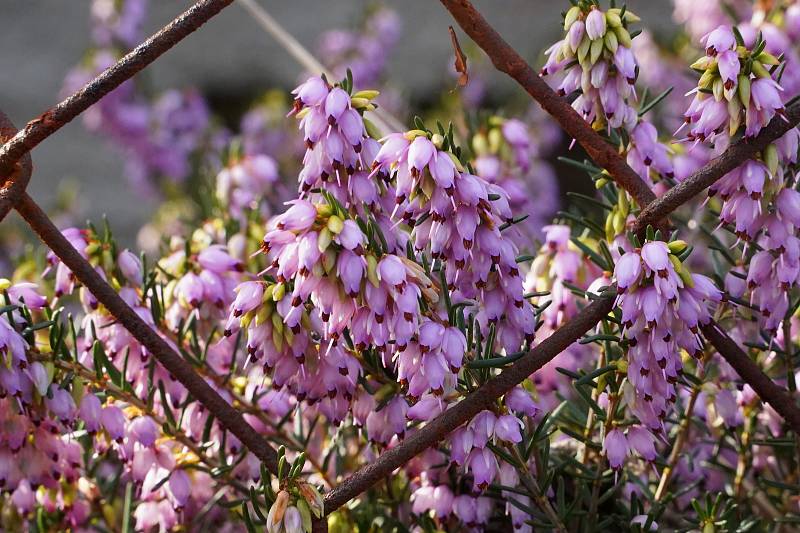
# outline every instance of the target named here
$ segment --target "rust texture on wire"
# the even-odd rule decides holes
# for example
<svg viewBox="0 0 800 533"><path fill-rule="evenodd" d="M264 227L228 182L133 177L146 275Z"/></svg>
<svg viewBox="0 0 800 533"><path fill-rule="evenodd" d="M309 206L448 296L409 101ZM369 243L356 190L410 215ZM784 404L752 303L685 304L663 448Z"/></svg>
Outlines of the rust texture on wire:
<svg viewBox="0 0 800 533"><path fill-rule="evenodd" d="M800 410L791 395L783 388L774 383L746 353L717 325L713 323L702 328L704 336L714 347L721 356L734 368L741 378L749 384L761 399L770 405L788 424L796 434L800 435Z"/></svg>
<svg viewBox="0 0 800 533"><path fill-rule="evenodd" d="M449 408L430 422L426 426L407 438L399 445L382 453L375 462L365 465L331 491L325 499L326 513L330 513L382 479L390 476L392 472L466 422L483 410L491 407L497 399L550 361L603 319L612 310L614 297L605 296L594 301L571 320L544 340L515 363L471 393L462 401Z"/></svg>
<svg viewBox="0 0 800 533"><path fill-rule="evenodd" d="M25 190L30 180L32 169L32 164L30 155L26 153L21 159L11 166L11 172L7 173L0 173L0 177L4 177L2 187L0 187L0 221L2 221L20 197ZM17 129L8 117L0 110L0 142L4 143L11 138L17 133Z"/></svg>
<svg viewBox="0 0 800 533"><path fill-rule="evenodd" d="M572 107L565 98L560 96L548 86L526 61L494 30L470 2L463 0L440 0L462 28L477 45L485 51L496 68L515 80L556 120L566 133L572 137L582 146L597 165L606 169L614 181L624 189L642 206L650 204L656 197L650 188L628 164L622 155L599 135L592 128Z"/></svg>
<svg viewBox="0 0 800 533"><path fill-rule="evenodd" d="M234 0L201 0L134 49L75 93L31 121L11 139L0 148L0 176L9 176L14 168L14 164L44 140L125 81L129 79L201 26L225 7L231 4Z"/></svg>

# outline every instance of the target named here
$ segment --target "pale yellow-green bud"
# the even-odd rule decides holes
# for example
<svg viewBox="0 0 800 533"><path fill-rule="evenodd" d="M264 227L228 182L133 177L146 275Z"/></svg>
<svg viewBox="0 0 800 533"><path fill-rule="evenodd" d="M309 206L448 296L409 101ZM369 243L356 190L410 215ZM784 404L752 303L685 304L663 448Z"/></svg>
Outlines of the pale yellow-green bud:
<svg viewBox="0 0 800 533"><path fill-rule="evenodd" d="M698 81L698 87L705 89L710 89L714 82L715 76L710 70L706 70L701 76Z"/></svg>
<svg viewBox="0 0 800 533"><path fill-rule="evenodd" d="M0 278L0 290L6 290L11 287L12 284L11 281L6 278Z"/></svg>
<svg viewBox="0 0 800 533"><path fill-rule="evenodd" d="M740 74L737 81L737 90L739 98L746 109L749 105L751 92L751 83L748 75Z"/></svg>
<svg viewBox="0 0 800 533"><path fill-rule="evenodd" d="M607 32L604 37L605 44L606 48L610 50L613 53L617 51L618 45L618 39L615 32Z"/></svg>
<svg viewBox="0 0 800 533"><path fill-rule="evenodd" d="M632 45L632 39L629 33L625 28L621 27L614 27L613 31L616 36L618 43L626 48L630 48Z"/></svg>
<svg viewBox="0 0 800 533"><path fill-rule="evenodd" d="M770 78L771 75L761 62L756 60L752 62L752 70L755 75L760 78Z"/></svg>
<svg viewBox="0 0 800 533"><path fill-rule="evenodd" d="M727 106L729 117L729 135L733 136L739 128L741 124L741 114L740 112L742 108L740 103L738 99L733 99L728 101Z"/></svg>
<svg viewBox="0 0 800 533"><path fill-rule="evenodd" d="M315 207L317 212L317 216L321 218L326 218L332 215L334 211L333 210L332 206L326 203L315 204Z"/></svg>
<svg viewBox="0 0 800 533"><path fill-rule="evenodd" d="M568 31L574 22L578 20L581 15L581 9L577 6L572 6L565 15L564 24L564 31Z"/></svg>
<svg viewBox="0 0 800 533"><path fill-rule="evenodd" d="M595 181L595 187L596 189L600 189L610 182L607 178L600 178Z"/></svg>
<svg viewBox="0 0 800 533"><path fill-rule="evenodd" d="M410 130L405 133L404 136L407 140L412 141L416 138L422 136L427 136L427 133L421 130L416 129L414 130Z"/></svg>
<svg viewBox="0 0 800 533"><path fill-rule="evenodd" d="M779 161L779 157L777 148L774 144L770 144L763 150L763 158L765 162L770 173L774 176L778 169Z"/></svg>
<svg viewBox="0 0 800 533"><path fill-rule="evenodd" d="M472 141L472 145L473 149L477 156L481 156L489 154L489 147L488 140L484 134L478 133L473 137Z"/></svg>
<svg viewBox="0 0 800 533"><path fill-rule="evenodd" d="M488 135L489 147L492 153L496 153L499 151L503 141L502 132L498 129L491 129Z"/></svg>
<svg viewBox="0 0 800 533"><path fill-rule="evenodd" d="M713 95L716 101L722 101L724 94L724 84L721 78L717 77L713 80L712 89Z"/></svg>
<svg viewBox="0 0 800 533"><path fill-rule="evenodd" d="M370 282L376 287L380 286L380 282L377 273L377 260L374 255L366 255L367 263L367 277Z"/></svg>
<svg viewBox="0 0 800 533"><path fill-rule="evenodd" d="M700 58L690 65L690 68L696 70L704 71L708 69L714 64L716 63L716 58L714 57L704 55Z"/></svg>
<svg viewBox="0 0 800 533"><path fill-rule="evenodd" d="M371 100L377 97L381 93L376 90L361 90L352 95L352 98L361 98Z"/></svg>
<svg viewBox="0 0 800 533"><path fill-rule="evenodd" d="M318 248L321 253L325 252L332 241L333 236L330 230L326 227L319 232L318 241Z"/></svg>
<svg viewBox="0 0 800 533"><path fill-rule="evenodd" d="M773 55L764 50L755 58L761 63L767 65L779 65L780 63L779 59Z"/></svg>
<svg viewBox="0 0 800 533"><path fill-rule="evenodd" d="M275 287L273 291L272 298L273 301L278 302L284 297L286 290L286 285L283 283L279 283L274 286Z"/></svg>
<svg viewBox="0 0 800 533"><path fill-rule="evenodd" d="M589 37L584 36L576 52L579 63L582 65L585 61L588 55L592 42L587 38Z"/></svg>
<svg viewBox="0 0 800 533"><path fill-rule="evenodd" d="M610 10L605 13L606 21L608 25L613 28L620 27L622 26L622 21L618 12Z"/></svg>
<svg viewBox="0 0 800 533"><path fill-rule="evenodd" d="M365 118L363 120L366 131L368 135L372 138L376 140L382 138L381 132L377 126L372 122Z"/></svg>
<svg viewBox="0 0 800 533"><path fill-rule="evenodd" d="M598 39L591 42L590 49L590 63L595 64L599 59L602 53L604 45L604 41L602 39Z"/></svg>
<svg viewBox="0 0 800 533"><path fill-rule="evenodd" d="M690 288L694 286L694 282L689 271L678 258L674 255L671 254L668 256L676 272L683 281L685 286Z"/></svg>
<svg viewBox="0 0 800 533"><path fill-rule="evenodd" d="M688 246L687 241L680 240L676 240L668 243L668 248L672 254L679 254L683 252Z"/></svg>
<svg viewBox="0 0 800 533"><path fill-rule="evenodd" d="M344 228L343 221L340 217L334 215L329 218L327 224L327 228L334 234L338 235Z"/></svg>
<svg viewBox="0 0 800 533"><path fill-rule="evenodd" d="M624 16L624 20L628 23L636 23L641 21L641 18L634 13L630 10L626 9Z"/></svg>
<svg viewBox="0 0 800 533"><path fill-rule="evenodd" d="M335 268L337 256L333 248L329 247L323 254L321 258L322 260L323 267L326 273L330 274Z"/></svg>
<svg viewBox="0 0 800 533"><path fill-rule="evenodd" d="M613 220L613 224L614 234L617 235L621 234L625 229L625 227L627 216L620 211L617 211L614 215Z"/></svg>
<svg viewBox="0 0 800 533"><path fill-rule="evenodd" d="M352 99L351 97L351 105L354 109L358 109L365 108L370 104L369 100L365 98L357 98L353 97Z"/></svg>
<svg viewBox="0 0 800 533"><path fill-rule="evenodd" d="M434 146L438 149L442 148L444 142L444 138L441 134L437 133L432 135L431 141Z"/></svg>

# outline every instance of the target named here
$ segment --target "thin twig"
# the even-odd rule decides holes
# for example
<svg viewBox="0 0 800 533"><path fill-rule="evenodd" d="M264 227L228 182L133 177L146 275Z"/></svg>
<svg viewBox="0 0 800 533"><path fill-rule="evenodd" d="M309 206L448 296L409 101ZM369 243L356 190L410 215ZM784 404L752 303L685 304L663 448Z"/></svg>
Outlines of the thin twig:
<svg viewBox="0 0 800 533"><path fill-rule="evenodd" d="M331 81L335 76L292 35L282 27L278 21L271 15L256 0L240 0L236 3L247 11L262 28L275 39L300 66L310 73L318 73L323 74ZM400 132L405 130L403 123L381 107L372 111L374 123L385 133Z"/></svg>
<svg viewBox="0 0 800 533"><path fill-rule="evenodd" d="M0 176L7 176L14 170L14 164L41 142L117 87L140 71L233 2L233 0L200 0L163 28L88 83L81 89L30 122L10 140L0 147Z"/></svg>

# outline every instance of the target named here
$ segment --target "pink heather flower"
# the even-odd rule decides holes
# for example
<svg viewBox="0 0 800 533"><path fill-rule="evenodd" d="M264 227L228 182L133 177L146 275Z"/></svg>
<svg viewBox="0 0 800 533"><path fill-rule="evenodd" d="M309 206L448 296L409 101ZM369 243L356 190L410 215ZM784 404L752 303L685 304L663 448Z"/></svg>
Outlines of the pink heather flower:
<svg viewBox="0 0 800 533"><path fill-rule="evenodd" d="M13 285L7 289L7 293L12 302L17 302L24 301L25 305L31 309L35 309L37 310L45 308L48 304L48 300L38 292L38 288L36 284L27 282L20 282Z"/></svg>
<svg viewBox="0 0 800 533"><path fill-rule="evenodd" d="M566 40L573 52L576 52L585 34L585 25L583 21L577 20L569 28Z"/></svg>
<svg viewBox="0 0 800 533"><path fill-rule="evenodd" d="M124 249L118 256L117 263L123 275L128 282L134 286L138 286L142 280L142 268L140 260L137 256L127 249Z"/></svg>
<svg viewBox="0 0 800 533"><path fill-rule="evenodd" d="M521 420L512 415L504 415L497 418L494 429L494 435L499 439L515 443L521 442L522 440L521 430L524 426Z"/></svg>
<svg viewBox="0 0 800 533"><path fill-rule="evenodd" d="M101 415L101 422L105 430L109 435L111 439L120 443L121 443L125 433L126 420L122 410L118 407L112 405L103 408Z"/></svg>
<svg viewBox="0 0 800 533"><path fill-rule="evenodd" d="M99 399L93 394L87 392L81 400L78 416L84 421L85 429L91 434L96 433L101 427L101 422L102 406Z"/></svg>
<svg viewBox="0 0 800 533"><path fill-rule="evenodd" d="M634 517L631 521L631 526L636 525L640 528L644 528L644 525L647 523L649 516L645 514L641 514L643 515L638 515ZM649 531L658 531L658 523L652 520L649 527Z"/></svg>
<svg viewBox="0 0 800 533"><path fill-rule="evenodd" d="M641 253L641 257L647 267L652 271L657 273L662 277L671 266L669 258L669 250L666 243L662 241L652 241L646 243L642 248Z"/></svg>
<svg viewBox="0 0 800 533"><path fill-rule="evenodd" d="M319 76L312 76L294 90L293 92L302 103L309 106L315 106L320 104L325 100L329 93L329 89L326 83Z"/></svg>
<svg viewBox="0 0 800 533"><path fill-rule="evenodd" d="M497 416L492 412L487 410L483 410L469 423L469 427L472 431L474 436L473 440L474 446L482 448L485 446L487 441L491 439L494 433Z"/></svg>
<svg viewBox="0 0 800 533"><path fill-rule="evenodd" d="M48 408L53 414L58 419L63 423L69 423L74 419L77 409L71 395L68 390L53 386L51 389L52 397L45 398L45 402Z"/></svg>
<svg viewBox="0 0 800 533"><path fill-rule="evenodd" d="M129 426L129 436L141 444L146 447L150 447L154 445L159 433L157 424L148 416L140 416L133 420Z"/></svg>
<svg viewBox="0 0 800 533"><path fill-rule="evenodd" d="M603 37L606 32L606 21L604 12L593 7L588 15L586 19L586 31L587 35L592 41Z"/></svg>
<svg viewBox="0 0 800 533"><path fill-rule="evenodd" d="M735 47L736 43L734 35L730 26L725 25L721 25L703 37L701 41L706 48L707 55L714 56L723 51L731 50Z"/></svg>
<svg viewBox="0 0 800 533"><path fill-rule="evenodd" d="M406 268L401 259L395 255L387 254L380 262L378 266L378 273L381 280L391 286L398 287L406 280Z"/></svg>
<svg viewBox="0 0 800 533"><path fill-rule="evenodd" d="M475 491L484 490L493 482L498 470L498 465L497 460L493 452L487 448L474 448L470 454L467 460L466 466L473 476L473 487Z"/></svg>
<svg viewBox="0 0 800 533"><path fill-rule="evenodd" d="M175 288L176 295L185 306L199 307L203 300L204 288L201 278L196 274L189 272L180 279Z"/></svg>
<svg viewBox="0 0 800 533"><path fill-rule="evenodd" d="M43 364L37 361L32 363L31 363L27 370L27 374L36 390L40 396L45 396L47 392L50 383L50 379Z"/></svg>
<svg viewBox="0 0 800 533"><path fill-rule="evenodd" d="M233 312L234 316L239 316L254 309L260 305L264 294L264 287L263 283L256 281L242 282L236 289L237 295L232 305Z"/></svg>
<svg viewBox="0 0 800 533"><path fill-rule="evenodd" d="M474 434L472 430L466 427L461 427L453 432L450 436L451 452L450 457L453 462L460 465L464 463L469 453L473 449L474 439Z"/></svg>
<svg viewBox="0 0 800 533"><path fill-rule="evenodd" d="M325 101L325 112L329 119L338 120L340 117L349 106L350 102L350 97L344 90L338 87L334 87L327 95Z"/></svg>
<svg viewBox="0 0 800 533"><path fill-rule="evenodd" d="M477 499L469 495L459 495L454 498L453 503L453 514L463 523L467 525L473 525L477 524Z"/></svg>
<svg viewBox="0 0 800 533"><path fill-rule="evenodd" d="M198 263L205 269L218 273L223 273L229 271L241 271L243 268L242 262L231 256L223 245L211 245L204 249L198 254L197 259Z"/></svg>
<svg viewBox="0 0 800 533"><path fill-rule="evenodd" d="M731 90L736 85L738 76L740 71L740 62L737 53L733 50L726 50L718 55L717 61L720 75L723 81L725 89Z"/></svg>
<svg viewBox="0 0 800 533"><path fill-rule="evenodd" d="M742 419L736 399L733 393L727 389L720 389L714 397L714 403L717 413L723 420L728 427L736 427L742 423Z"/></svg>
<svg viewBox="0 0 800 533"><path fill-rule="evenodd" d="M623 291L637 284L642 271L642 258L639 254L632 252L626 252L617 262L614 271L614 275L617 281L618 289Z"/></svg>
<svg viewBox="0 0 800 533"><path fill-rule="evenodd" d="M177 509L181 509L185 507L189 499L191 492L191 480L187 472L182 469L177 469L172 472L169 479L168 486L169 493L174 507Z"/></svg>
<svg viewBox="0 0 800 533"><path fill-rule="evenodd" d="M19 513L23 516L31 512L36 504L36 499L35 494L31 488L30 484L27 479L22 479L11 496L11 500Z"/></svg>
<svg viewBox="0 0 800 533"><path fill-rule="evenodd" d="M289 202L290 208L281 215L275 218L275 225L279 230L300 231L304 231L310 228L316 218L317 214L316 208L311 202L301 199L297 199Z"/></svg>
<svg viewBox="0 0 800 533"><path fill-rule="evenodd" d="M657 455L654 444L655 439L649 430L641 426L630 426L627 431L627 442L630 448L646 460L651 462L654 461Z"/></svg>
<svg viewBox="0 0 800 533"><path fill-rule="evenodd" d="M628 442L622 431L618 428L614 428L606 434L603 444L603 452L605 453L611 467L618 470L621 467L629 453Z"/></svg>
<svg viewBox="0 0 800 533"><path fill-rule="evenodd" d="M520 386L514 388L505 395L504 400L507 407L511 410L532 417L536 416L539 410L538 406L529 392Z"/></svg>
<svg viewBox="0 0 800 533"><path fill-rule="evenodd" d="M407 157L408 165L413 169L420 171L428 165L436 152L436 148L430 140L423 136L417 136L409 147Z"/></svg>

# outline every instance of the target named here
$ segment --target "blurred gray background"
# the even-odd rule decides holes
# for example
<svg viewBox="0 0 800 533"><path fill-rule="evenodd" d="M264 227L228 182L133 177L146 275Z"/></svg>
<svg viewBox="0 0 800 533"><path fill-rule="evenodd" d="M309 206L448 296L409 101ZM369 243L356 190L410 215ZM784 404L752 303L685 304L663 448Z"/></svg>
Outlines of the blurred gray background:
<svg viewBox="0 0 800 533"><path fill-rule="evenodd" d="M19 127L57 101L65 75L80 59L89 45L89 0L0 0L0 106ZM196 86L219 101L251 97L270 87L293 87L302 69L255 23L244 9L234 3L146 70L149 81L155 88ZM29 190L45 205L53 201L60 180L72 179L80 183L82 213L94 220L107 213L117 231L130 238L155 207L131 192L123 176L120 155L100 139L86 132L78 119L33 150L34 176ZM392 79L413 101L423 101L429 93L453 82L445 70L453 55L447 30L452 20L437 0L385 0L403 19L404 35L392 57ZM559 12L568 6L567 0L478 0L475 4L501 34L536 67L542 63L541 51L559 35ZM287 30L312 50L321 32L332 27L351 27L367 0L258 0ZM628 6L643 18L645 24L657 32L670 29L672 3L666 0L628 0ZM148 21L148 34L171 20L192 2L175 0L153 0ZM519 90L500 74L494 73L490 79L490 90L501 94ZM463 47L470 41L459 31Z"/></svg>

